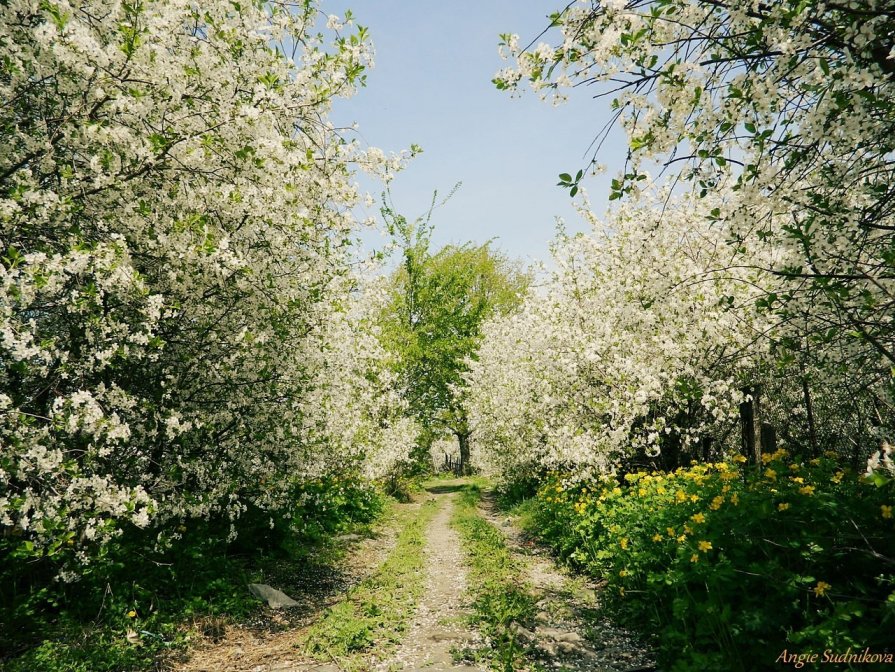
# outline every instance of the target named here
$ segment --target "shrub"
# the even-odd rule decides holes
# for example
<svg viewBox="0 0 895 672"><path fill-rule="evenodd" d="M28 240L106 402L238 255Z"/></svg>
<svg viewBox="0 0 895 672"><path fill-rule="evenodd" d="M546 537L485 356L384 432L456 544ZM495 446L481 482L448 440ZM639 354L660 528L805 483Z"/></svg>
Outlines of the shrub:
<svg viewBox="0 0 895 672"><path fill-rule="evenodd" d="M250 508L235 522L222 515L208 520L187 519L174 529L175 534L163 548L153 548L159 531L135 529L105 545L102 556L86 567L77 583L54 581L55 564L46 559L25 563L13 557L19 540L0 538L0 662L2 670L89 672L151 669L155 657L165 649L182 644L189 631L183 626L221 617L231 619L244 617L259 606L246 589L246 584L276 570L277 563L290 560L305 566L309 554L320 548L327 538L356 526L371 523L382 510L385 500L379 491L361 478L342 475L308 481L293 489L293 508L273 519L270 512ZM125 638L129 629L140 635L140 646L135 646ZM229 534L234 524L240 533L235 539Z"/></svg>
<svg viewBox="0 0 895 672"><path fill-rule="evenodd" d="M604 602L627 624L656 635L662 667L675 670L752 669L771 667L782 649L812 651L877 648L890 645L895 613L895 539L892 514L893 484L881 478L874 484L824 458L802 463L791 460L784 449L765 456L762 470L746 469L736 462L700 464L667 473L629 473L621 479L579 480L553 473L539 489L535 521L541 535L572 563L605 580Z"/></svg>

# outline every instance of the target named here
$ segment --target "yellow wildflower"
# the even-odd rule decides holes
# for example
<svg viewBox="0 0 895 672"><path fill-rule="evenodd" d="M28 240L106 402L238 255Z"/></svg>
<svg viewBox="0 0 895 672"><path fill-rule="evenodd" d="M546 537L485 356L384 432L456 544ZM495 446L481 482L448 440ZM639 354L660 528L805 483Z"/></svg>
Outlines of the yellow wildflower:
<svg viewBox="0 0 895 672"><path fill-rule="evenodd" d="M734 480L738 478L738 473L733 471L728 471L730 472L725 472L720 475L720 478L725 481L730 481Z"/></svg>
<svg viewBox="0 0 895 672"><path fill-rule="evenodd" d="M731 488L732 487L728 484L725 484L722 488L722 492L725 493L729 492Z"/></svg>
<svg viewBox="0 0 895 672"><path fill-rule="evenodd" d="M804 486L799 489L799 493L805 495L812 495L815 490L815 487L811 485L807 485L805 486Z"/></svg>
<svg viewBox="0 0 895 672"><path fill-rule="evenodd" d="M697 553L693 553L690 559L691 564L692 563L695 563L699 561L699 557Z"/></svg>
<svg viewBox="0 0 895 672"><path fill-rule="evenodd" d="M688 534L692 534L693 532L692 528L687 524L686 523L683 527L685 533Z"/></svg>
<svg viewBox="0 0 895 672"><path fill-rule="evenodd" d="M627 576L628 576L629 572L625 569L624 569L619 572L619 576L623 578Z"/></svg>
<svg viewBox="0 0 895 672"><path fill-rule="evenodd" d="M785 502L780 502L777 507L779 511L784 511L790 508L790 504Z"/></svg>
<svg viewBox="0 0 895 672"><path fill-rule="evenodd" d="M126 614L128 618L134 618L137 616L137 612L135 610L130 610Z"/></svg>
<svg viewBox="0 0 895 672"><path fill-rule="evenodd" d="M699 501L699 496L695 494L691 494L690 497L690 501L693 503L695 503Z"/></svg>
<svg viewBox="0 0 895 672"><path fill-rule="evenodd" d="M791 477L791 481L798 484L803 484L804 482L804 478L800 477Z"/></svg>
<svg viewBox="0 0 895 672"><path fill-rule="evenodd" d="M893 507L889 505L881 505L881 514L884 519L893 519Z"/></svg>
<svg viewBox="0 0 895 672"><path fill-rule="evenodd" d="M828 590L832 586L828 583L823 581L819 581L814 589L815 595L819 597L824 595Z"/></svg>
<svg viewBox="0 0 895 672"><path fill-rule="evenodd" d="M704 514L700 512L692 515L691 518L694 522L699 523L703 523L705 522L705 518Z"/></svg>
<svg viewBox="0 0 895 672"><path fill-rule="evenodd" d="M793 463L789 465L789 469L792 471L798 471L800 468L801 467L797 464Z"/></svg>
<svg viewBox="0 0 895 672"><path fill-rule="evenodd" d="M706 553L713 549L711 541L702 540L698 542L698 547L701 552Z"/></svg>
<svg viewBox="0 0 895 672"><path fill-rule="evenodd" d="M837 484L840 483L844 476L844 472L840 470L835 473L831 479L833 483Z"/></svg>
<svg viewBox="0 0 895 672"><path fill-rule="evenodd" d="M682 503L682 502L686 501L687 497L683 490L677 490L675 494L675 498L678 503Z"/></svg>
<svg viewBox="0 0 895 672"><path fill-rule="evenodd" d="M619 543L620 547L624 550L628 549L629 539L627 538L622 538Z"/></svg>
<svg viewBox="0 0 895 672"><path fill-rule="evenodd" d="M770 469L766 469L764 473L765 478L769 480L776 480L777 474L776 470Z"/></svg>
<svg viewBox="0 0 895 672"><path fill-rule="evenodd" d="M741 464L746 462L747 460L745 456L741 455L737 455L733 457L733 461Z"/></svg>
<svg viewBox="0 0 895 672"><path fill-rule="evenodd" d="M660 534L657 533L653 535L652 540L655 542L661 542L663 538Z"/></svg>
<svg viewBox="0 0 895 672"><path fill-rule="evenodd" d="M819 458L814 458L810 460L809 463L814 466L818 466L820 463L821 462Z"/></svg>
<svg viewBox="0 0 895 672"><path fill-rule="evenodd" d="M721 496L716 496L712 501L710 505L711 509L716 511L720 509L725 500L725 498Z"/></svg>
<svg viewBox="0 0 895 672"><path fill-rule="evenodd" d="M666 531L669 537L674 537L676 534L676 530L672 527L668 527Z"/></svg>
<svg viewBox="0 0 895 672"><path fill-rule="evenodd" d="M739 501L738 493L734 493L730 498L730 502L734 505L738 505Z"/></svg>
<svg viewBox="0 0 895 672"><path fill-rule="evenodd" d="M677 537L677 542L679 543L683 543L685 542L687 538L685 534L683 534Z"/></svg>

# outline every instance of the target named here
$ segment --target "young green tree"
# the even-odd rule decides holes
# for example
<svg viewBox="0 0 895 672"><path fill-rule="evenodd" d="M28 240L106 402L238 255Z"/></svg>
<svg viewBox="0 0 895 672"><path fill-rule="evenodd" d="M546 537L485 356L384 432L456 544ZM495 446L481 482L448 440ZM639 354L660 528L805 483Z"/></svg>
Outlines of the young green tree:
<svg viewBox="0 0 895 672"><path fill-rule="evenodd" d="M463 402L466 391L464 376L471 360L475 359L480 340L482 324L493 315L506 313L518 307L530 284L530 277L505 256L491 247L490 243L446 246L434 254L429 250L431 229L428 216L411 223L387 208L384 214L391 230L403 247L402 263L391 276L390 296L383 314L383 341L395 356L395 366L400 377L411 413L424 428L423 444L427 444L437 437L452 435L457 438L460 448L460 469L465 473L469 468L469 442L471 430ZM428 445L424 445L421 454L428 454Z"/></svg>

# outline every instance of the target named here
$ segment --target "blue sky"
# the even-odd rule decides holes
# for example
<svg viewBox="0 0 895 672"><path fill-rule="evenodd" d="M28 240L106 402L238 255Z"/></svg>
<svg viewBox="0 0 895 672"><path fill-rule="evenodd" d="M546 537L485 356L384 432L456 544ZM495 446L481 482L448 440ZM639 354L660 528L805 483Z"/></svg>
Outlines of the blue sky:
<svg viewBox="0 0 895 672"><path fill-rule="evenodd" d="M518 33L525 44L539 34L547 24L546 16L564 3L500 0L439 2L435 0L323 0L322 11L342 16L345 9L351 9L358 24L368 27L376 50L376 66L368 75L367 87L350 100L336 104L332 118L337 125L358 121L362 142L394 152L416 143L425 150L394 181L391 187L395 208L411 220L426 211L434 189L446 196L457 181L463 186L434 216L435 244L493 239L508 255L525 260L545 259L558 215L572 232L586 228L574 210L567 192L556 186L558 174L585 167L587 147L608 116L608 101L592 98L593 91L583 88L573 91L568 102L557 108L528 91L519 99L496 90L490 79L505 64L496 53L500 33ZM607 172L585 183L595 211L605 210L609 179L623 166L625 144L619 131L605 145L598 160L607 166Z"/></svg>

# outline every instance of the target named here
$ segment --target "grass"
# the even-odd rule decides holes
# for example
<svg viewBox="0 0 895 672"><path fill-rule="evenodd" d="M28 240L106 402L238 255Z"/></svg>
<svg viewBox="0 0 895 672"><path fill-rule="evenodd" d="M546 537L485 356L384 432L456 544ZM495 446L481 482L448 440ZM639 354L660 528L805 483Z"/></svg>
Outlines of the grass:
<svg viewBox="0 0 895 672"><path fill-rule="evenodd" d="M456 505L451 525L460 533L470 568L470 586L474 596L474 622L491 643L490 661L493 668L509 672L518 669L525 651L516 638L516 626L530 625L536 612L536 600L523 580L523 566L510 552L500 531L483 519L478 510L481 493L481 484L475 481L462 489Z"/></svg>
<svg viewBox="0 0 895 672"><path fill-rule="evenodd" d="M398 521L400 531L394 548L378 570L348 593L344 599L329 609L319 621L308 631L302 643L308 653L318 657L335 659L343 670L365 669L365 655L375 648L387 648L400 641L424 588L424 550L427 526L437 511L435 500L430 500L417 510L402 512L403 519Z"/></svg>
<svg viewBox="0 0 895 672"><path fill-rule="evenodd" d="M184 522L181 541L166 551L149 552L142 540L125 538L110 545L102 562L97 562L84 569L81 582L65 584L37 574L34 565L6 563L0 553L0 657L0 669L9 672L131 672L158 669L159 660L182 653L196 637L215 636L229 623L240 622L263 609L260 602L250 595L246 586L251 582L269 583L296 597L327 586L314 585L308 592L308 577L337 575L336 565L345 553L344 544L333 541L334 535L345 532L366 533L391 507L375 493L349 488L343 484L343 489L329 488L323 494L326 511L299 510L294 524L284 523L272 531L261 516L257 525L246 524L235 542L227 542L226 528L208 521ZM333 501L336 494L345 501Z"/></svg>

